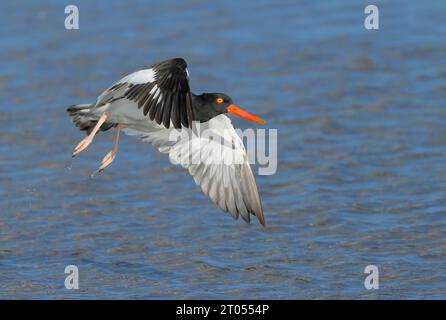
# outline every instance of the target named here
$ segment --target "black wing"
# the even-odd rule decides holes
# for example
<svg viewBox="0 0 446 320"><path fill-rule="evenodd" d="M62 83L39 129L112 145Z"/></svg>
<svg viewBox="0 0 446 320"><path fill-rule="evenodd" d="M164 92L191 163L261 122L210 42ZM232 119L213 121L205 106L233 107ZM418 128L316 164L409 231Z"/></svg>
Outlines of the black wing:
<svg viewBox="0 0 446 320"><path fill-rule="evenodd" d="M128 99L138 103L138 108L143 108L144 115L148 114L150 119L169 128L171 121L175 128L182 128L180 126L191 127L194 119L192 104L192 99L188 79L187 64L185 60L181 58L174 58L176 59L167 60L153 65L148 68L154 70L154 82L130 84L124 95Z"/></svg>

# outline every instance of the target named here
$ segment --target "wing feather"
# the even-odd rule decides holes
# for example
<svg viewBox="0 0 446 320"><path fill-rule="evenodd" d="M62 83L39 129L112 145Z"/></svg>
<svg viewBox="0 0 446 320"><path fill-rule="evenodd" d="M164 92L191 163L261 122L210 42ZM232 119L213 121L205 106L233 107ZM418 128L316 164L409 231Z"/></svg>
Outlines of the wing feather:
<svg viewBox="0 0 446 320"><path fill-rule="evenodd" d="M163 153L168 153L172 163L181 164L183 168L187 169L197 185L199 185L203 193L209 196L211 200L236 219L240 216L249 224L251 215L255 215L263 226L266 223L255 179L248 161L246 152L242 141L235 131L229 119L224 115L220 115L201 125L199 131L188 128L177 129L173 128L166 128L164 123L160 125L155 124L152 130L136 131L141 137L143 141L154 145ZM208 129L213 131L218 135L226 140L225 146L214 139L210 140L209 135L202 135L203 131ZM176 129L178 140L171 140L171 134ZM127 128L123 131L132 134L132 129Z"/></svg>
<svg viewBox="0 0 446 320"><path fill-rule="evenodd" d="M174 128L191 127L194 116L192 105L192 95L190 91L187 64L183 58L175 58L158 63L128 75L124 77L101 94L98 98L95 106L99 107L108 103L121 99L126 99L137 104L137 108L142 109L144 116L147 116L158 124L162 124L168 129L172 124Z"/></svg>
<svg viewBox="0 0 446 320"><path fill-rule="evenodd" d="M216 131L227 130L229 133L229 138L235 143L235 148L221 148L221 146L217 146L218 142L210 141L202 135L191 139L199 139L198 147L190 146L190 141L176 144L170 149L169 156L175 161L180 153L182 158L189 157L193 159L192 163L184 165L205 194L209 196L214 203L221 207L224 211L229 212L236 220L240 214L244 220L249 223L251 214L256 216L263 226L265 224L265 220L256 182L248 161L246 152L242 142L231 125L230 121L224 114L210 120L209 125L211 128L213 122L218 122ZM201 162L197 161L197 157L201 157ZM228 139L227 134L220 134ZM234 163L227 162L231 159L234 160ZM198 141L192 141L193 145ZM193 153L191 157L188 152Z"/></svg>

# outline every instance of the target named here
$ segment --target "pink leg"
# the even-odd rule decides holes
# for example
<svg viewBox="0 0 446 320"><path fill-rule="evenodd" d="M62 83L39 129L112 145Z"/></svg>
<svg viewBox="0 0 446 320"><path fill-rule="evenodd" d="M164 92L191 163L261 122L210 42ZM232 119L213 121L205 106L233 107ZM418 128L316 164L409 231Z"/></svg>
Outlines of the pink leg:
<svg viewBox="0 0 446 320"><path fill-rule="evenodd" d="M100 168L99 167L98 172L100 172L110 165L115 158L117 154L118 150L120 131L124 126L120 124L116 126L113 145L112 149L102 160Z"/></svg>
<svg viewBox="0 0 446 320"><path fill-rule="evenodd" d="M95 126L90 134L79 143L76 147L72 155L72 157L74 157L78 154L84 150L90 145L93 140L94 137L99 130L102 124L107 120L108 116L106 113L103 113Z"/></svg>

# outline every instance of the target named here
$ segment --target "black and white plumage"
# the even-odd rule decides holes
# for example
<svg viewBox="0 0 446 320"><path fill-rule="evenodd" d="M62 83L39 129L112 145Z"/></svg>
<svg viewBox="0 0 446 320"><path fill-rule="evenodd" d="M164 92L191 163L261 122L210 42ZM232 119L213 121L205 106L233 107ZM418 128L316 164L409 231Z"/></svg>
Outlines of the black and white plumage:
<svg viewBox="0 0 446 320"><path fill-rule="evenodd" d="M233 113L257 122L264 123L261 119L234 105L230 97L224 94L210 93L195 95L190 91L187 65L183 58L177 58L158 63L128 75L117 82L100 95L95 104L84 104L72 106L67 110L73 118L74 124L89 134L75 149L74 156L86 148L99 130L104 131L116 126L115 143L113 149L104 159L100 170L109 165L116 155L120 130L130 135L137 135L144 141L158 147L160 152L168 154L172 162L182 165L193 177L195 181L208 196L225 211L229 211L236 220L240 214L246 222L250 222L250 214L255 215L263 226L265 222L264 215L255 179L249 164L243 143L225 113ZM213 139L201 134L206 131L220 139Z"/></svg>

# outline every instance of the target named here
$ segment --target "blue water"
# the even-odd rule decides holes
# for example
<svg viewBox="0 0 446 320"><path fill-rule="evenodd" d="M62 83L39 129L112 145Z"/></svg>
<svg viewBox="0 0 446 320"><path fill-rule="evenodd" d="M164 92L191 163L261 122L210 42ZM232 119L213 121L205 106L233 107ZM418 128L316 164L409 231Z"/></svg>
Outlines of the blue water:
<svg viewBox="0 0 446 320"><path fill-rule="evenodd" d="M185 1L140 1L70 1L80 9L80 30L65 30L65 1L2 1L0 9L0 298L66 299L126 298L281 299L385 299L446 298L446 33L444 1L373 1L380 9L380 30L368 31L363 27L365 1ZM72 161L71 152L83 135L73 126L64 109L74 103L93 102L100 92L122 76L157 61L181 55L188 61L193 92L226 92L238 104L268 120L266 128L278 128L278 170L274 176L256 176L267 219L267 227L235 221L199 192L191 177L150 146L132 137L123 136L117 160L100 176L89 178L111 146L112 132L99 135L90 149ZM64 267L76 264L80 273L80 290L64 289ZM379 290L364 289L364 268L371 264L379 266ZM233 117L235 126L245 129L253 124Z"/></svg>

